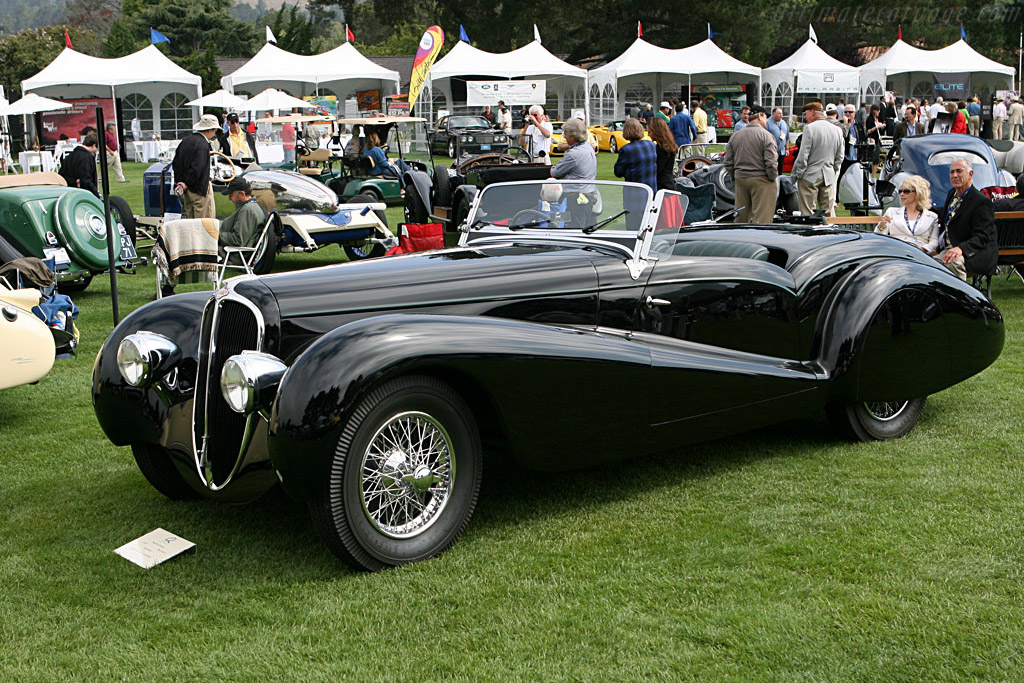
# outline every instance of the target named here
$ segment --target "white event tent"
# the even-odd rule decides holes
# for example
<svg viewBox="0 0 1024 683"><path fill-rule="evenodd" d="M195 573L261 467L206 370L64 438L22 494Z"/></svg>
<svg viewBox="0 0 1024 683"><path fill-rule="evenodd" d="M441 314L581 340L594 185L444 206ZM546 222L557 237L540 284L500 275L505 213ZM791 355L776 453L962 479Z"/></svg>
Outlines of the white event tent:
<svg viewBox="0 0 1024 683"><path fill-rule="evenodd" d="M754 81L756 89L754 93L755 100L760 88L761 69L730 56L709 39L687 48L675 49L661 48L638 38L624 53L607 64L590 71L590 106L596 120L605 121L624 117L626 101L658 103L671 97L682 97L688 101L693 85L709 85L743 87Z"/></svg>
<svg viewBox="0 0 1024 683"><path fill-rule="evenodd" d="M892 90L905 97L932 98L936 74L971 74L971 93L987 92L992 93L997 89L1012 89L1015 68L1002 65L981 55L962 40L939 50L926 50L914 47L898 39L889 50L876 59L860 67L860 88L865 101L874 102L881 98L885 90Z"/></svg>
<svg viewBox="0 0 1024 683"><path fill-rule="evenodd" d="M355 96L356 91L380 90L381 97L399 92L400 76L398 72L381 67L365 57L352 45L346 42L330 51L316 55L298 55L284 50L271 43L266 43L255 56L234 72L221 78L222 87L232 93L254 95L268 88L281 89L297 97L319 94L335 94L340 103Z"/></svg>
<svg viewBox="0 0 1024 683"><path fill-rule="evenodd" d="M45 69L21 83L22 91L63 99L119 97L122 101L122 118L126 121L139 120L144 137L158 132L166 139L179 138L190 132L196 113L187 106L187 102L201 95L201 77L191 74L170 60L152 44L132 54L117 58L92 57L66 47ZM115 119L115 112L103 112L111 120Z"/></svg>
<svg viewBox="0 0 1024 683"><path fill-rule="evenodd" d="M760 103L767 108L782 107L785 114L797 114L801 106L812 100L835 102L840 97L854 104L860 90L860 72L857 67L848 65L830 56L813 39L808 39L793 55L763 70Z"/></svg>
<svg viewBox="0 0 1024 683"><path fill-rule="evenodd" d="M573 109L586 109L585 99L587 71L559 59L546 49L537 39L520 48L506 53L492 53L483 51L461 40L431 68L426 86L431 92L422 96L417 102L424 102L423 109L416 105L422 116L428 114L424 110L428 107L432 110L443 108L451 109L456 103L453 96L453 81L500 79L528 79L545 80L547 84L546 102L542 103L552 119L568 116Z"/></svg>

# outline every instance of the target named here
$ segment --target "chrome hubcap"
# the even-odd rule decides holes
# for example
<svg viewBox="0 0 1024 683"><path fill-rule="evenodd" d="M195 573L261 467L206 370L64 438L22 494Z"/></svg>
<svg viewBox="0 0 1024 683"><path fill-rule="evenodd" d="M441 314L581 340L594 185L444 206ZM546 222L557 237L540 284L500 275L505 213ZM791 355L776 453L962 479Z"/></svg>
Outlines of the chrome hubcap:
<svg viewBox="0 0 1024 683"><path fill-rule="evenodd" d="M380 533L393 538L412 538L425 531L438 519L449 501L454 486L455 464L451 439L441 423L427 413L407 412L390 417L374 434L364 455L361 469L360 492L364 512L368 520Z"/></svg>
<svg viewBox="0 0 1024 683"><path fill-rule="evenodd" d="M888 401L880 401L876 402L865 402L864 406L867 412L875 419L881 421L889 421L894 419L901 415L910 403L909 401L898 401L894 402Z"/></svg>

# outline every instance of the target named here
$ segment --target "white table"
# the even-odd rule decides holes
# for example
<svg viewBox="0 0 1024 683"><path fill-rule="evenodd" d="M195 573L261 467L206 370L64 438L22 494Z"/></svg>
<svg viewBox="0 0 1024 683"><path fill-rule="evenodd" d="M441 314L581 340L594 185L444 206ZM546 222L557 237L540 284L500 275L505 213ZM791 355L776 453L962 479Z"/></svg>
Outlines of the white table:
<svg viewBox="0 0 1024 683"><path fill-rule="evenodd" d="M42 171L54 171L56 167L54 156L51 152L45 151L24 151L19 154L19 167L24 174L35 170Z"/></svg>
<svg viewBox="0 0 1024 683"><path fill-rule="evenodd" d="M141 151L141 161L146 162L156 159L160 159L162 155L167 153L171 148L171 141L167 141L147 140L148 141L135 142L136 149Z"/></svg>

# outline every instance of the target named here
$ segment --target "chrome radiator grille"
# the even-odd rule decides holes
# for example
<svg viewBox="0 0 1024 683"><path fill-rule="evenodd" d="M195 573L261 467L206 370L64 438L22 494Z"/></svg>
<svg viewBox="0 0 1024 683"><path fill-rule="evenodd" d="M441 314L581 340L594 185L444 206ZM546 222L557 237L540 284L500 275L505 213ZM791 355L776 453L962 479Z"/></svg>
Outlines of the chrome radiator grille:
<svg viewBox="0 0 1024 683"><path fill-rule="evenodd" d="M193 426L197 464L208 487L215 489L226 485L244 455L241 450L245 436L247 417L231 410L220 393L220 377L223 366L228 358L245 350L261 350L263 329L262 319L257 309L248 301L232 294L211 299L204 312L201 337L197 387L193 415Z"/></svg>

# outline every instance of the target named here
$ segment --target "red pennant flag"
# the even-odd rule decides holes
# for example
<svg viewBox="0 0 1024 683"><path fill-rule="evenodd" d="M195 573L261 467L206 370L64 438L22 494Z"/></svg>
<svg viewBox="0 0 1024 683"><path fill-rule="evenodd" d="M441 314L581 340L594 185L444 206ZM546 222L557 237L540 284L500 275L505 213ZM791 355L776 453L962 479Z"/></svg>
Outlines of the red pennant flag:
<svg viewBox="0 0 1024 683"><path fill-rule="evenodd" d="M902 32L901 25L899 25L898 28L898 40L902 40Z"/></svg>
<svg viewBox="0 0 1024 683"><path fill-rule="evenodd" d="M354 42L355 38L353 33L346 23L346 40L349 42Z"/></svg>
<svg viewBox="0 0 1024 683"><path fill-rule="evenodd" d="M69 48L73 49L73 45L69 35L68 29L66 27L65 32L65 43L67 48Z"/></svg>
<svg viewBox="0 0 1024 683"><path fill-rule="evenodd" d="M638 20L637 35L638 38L642 37L643 34L642 23Z"/></svg>

